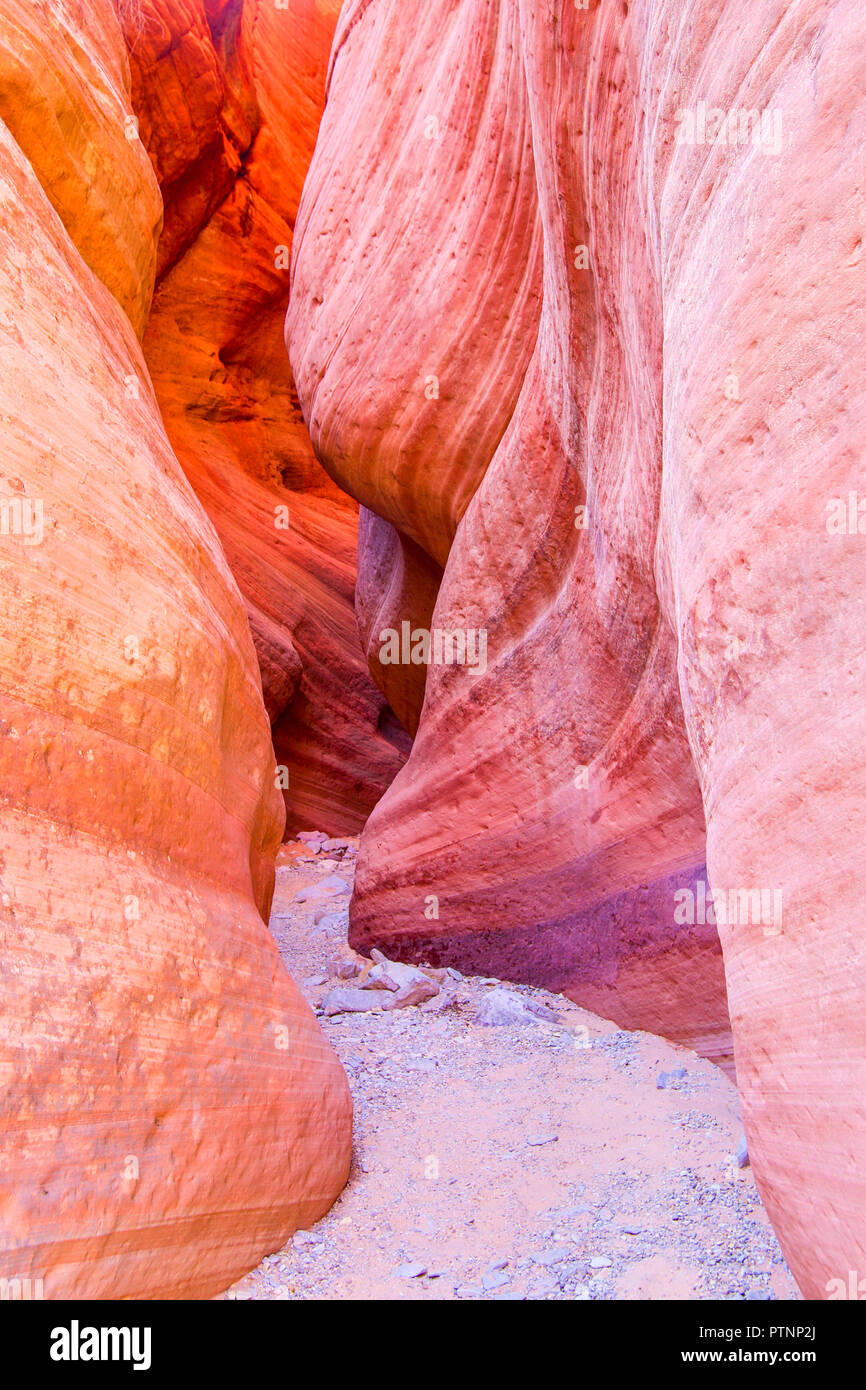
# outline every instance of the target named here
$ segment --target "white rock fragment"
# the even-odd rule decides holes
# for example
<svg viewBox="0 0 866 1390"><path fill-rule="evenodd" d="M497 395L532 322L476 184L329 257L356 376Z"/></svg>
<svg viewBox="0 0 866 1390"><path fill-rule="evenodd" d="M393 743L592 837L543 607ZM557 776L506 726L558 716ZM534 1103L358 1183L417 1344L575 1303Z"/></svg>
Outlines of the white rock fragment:
<svg viewBox="0 0 866 1390"><path fill-rule="evenodd" d="M294 901L300 904L308 902L317 903L344 894L350 893L350 886L346 881L336 874L332 874L311 886L300 890L296 895Z"/></svg>
<svg viewBox="0 0 866 1390"><path fill-rule="evenodd" d="M353 988L338 987L328 992L322 1000L322 1008L325 1017L332 1017L343 1013L366 1012L380 1009L386 996L376 991L370 991Z"/></svg>

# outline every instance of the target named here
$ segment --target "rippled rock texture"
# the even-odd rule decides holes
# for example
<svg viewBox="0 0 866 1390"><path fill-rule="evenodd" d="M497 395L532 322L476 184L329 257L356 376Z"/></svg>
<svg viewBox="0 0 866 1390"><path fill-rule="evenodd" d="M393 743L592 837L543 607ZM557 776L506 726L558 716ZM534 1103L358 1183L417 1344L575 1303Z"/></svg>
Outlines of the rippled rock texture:
<svg viewBox="0 0 866 1390"><path fill-rule="evenodd" d="M327 1209L346 1180L352 1109L344 1074L303 998L284 971L266 924L284 815L253 644L240 594L216 535L171 450L138 340L149 306L162 210L157 182L135 126L125 45L108 0L38 4L0 2L0 404L5 449L0 482L0 561L5 614L0 635L0 1080L0 1277L42 1279L46 1298L208 1297Z"/></svg>
<svg viewBox="0 0 866 1390"><path fill-rule="evenodd" d="M773 0L751 8L720 0L447 1L433 10L401 0L348 0L337 30L322 130L299 212L287 343L315 450L330 474L378 518L362 528L358 613L373 673L418 726L411 757L364 830L352 916L352 943L541 982L630 1027L651 1028L729 1062L728 1002L752 1161L769 1211L805 1294L825 1297L830 1281L866 1264L866 1043L861 976L866 957L856 870L866 787L862 628L866 543L857 533L858 446L863 434L861 331L864 102L857 68L866 19L855 0ZM472 637L474 662L424 664L423 628ZM383 635L406 621L411 645L385 660Z"/></svg>
<svg viewBox="0 0 866 1390"><path fill-rule="evenodd" d="M409 743L370 677L359 644L353 605L359 509L328 477L314 456L298 402L283 341L294 221L324 99L327 63L340 0L244 0L244 4L190 0L143 0L126 11L124 30L131 61L133 103L165 200L165 229L159 243L158 282L143 348L172 446L215 528L244 598L259 659L278 763L284 770L287 829L324 829L334 834L356 832L404 762Z"/></svg>

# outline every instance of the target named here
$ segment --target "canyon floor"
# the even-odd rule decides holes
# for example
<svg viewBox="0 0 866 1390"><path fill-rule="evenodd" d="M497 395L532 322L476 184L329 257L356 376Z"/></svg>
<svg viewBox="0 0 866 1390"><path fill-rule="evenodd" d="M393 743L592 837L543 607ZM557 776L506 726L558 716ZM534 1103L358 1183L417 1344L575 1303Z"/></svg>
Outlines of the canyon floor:
<svg viewBox="0 0 866 1390"><path fill-rule="evenodd" d="M357 840L328 851L292 842L281 849L270 925L283 959L317 1013L349 1076L356 1111L351 1178L336 1205L311 1231L301 1231L222 1296L228 1299L788 1299L799 1297L761 1203L750 1169L736 1159L742 1132L736 1088L720 1070L693 1053L650 1034L626 1031L542 989L450 974L440 980L440 994L419 1005L324 1016L321 1005L335 988L354 991L370 963L346 944L347 917ZM389 993L370 990L377 1007Z"/></svg>

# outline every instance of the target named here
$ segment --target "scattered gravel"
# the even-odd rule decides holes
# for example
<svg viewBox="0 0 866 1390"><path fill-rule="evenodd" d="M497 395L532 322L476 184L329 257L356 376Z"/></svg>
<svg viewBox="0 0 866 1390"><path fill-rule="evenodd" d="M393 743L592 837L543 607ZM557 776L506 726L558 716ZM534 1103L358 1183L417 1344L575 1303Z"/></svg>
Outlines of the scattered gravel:
<svg viewBox="0 0 866 1390"><path fill-rule="evenodd" d="M221 1297L244 1299L763 1299L799 1297L755 1188L748 1162L736 1089L712 1063L652 1035L619 1029L558 995L489 977L465 978L455 969L407 969L377 953L375 962L353 953L346 940L357 840L310 833L280 850L271 929L288 970L297 979L346 1069L355 1104L354 1157L348 1185L331 1211L310 1232L300 1231ZM334 996L351 997L364 1012L336 1012ZM398 1008L391 1003L413 987L420 996Z"/></svg>

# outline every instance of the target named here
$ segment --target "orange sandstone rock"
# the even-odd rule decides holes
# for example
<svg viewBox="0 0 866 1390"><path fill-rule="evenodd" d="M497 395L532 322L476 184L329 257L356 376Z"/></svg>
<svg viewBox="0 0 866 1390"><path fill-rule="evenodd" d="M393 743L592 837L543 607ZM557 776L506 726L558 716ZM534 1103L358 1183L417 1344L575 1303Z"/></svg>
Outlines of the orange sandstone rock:
<svg viewBox="0 0 866 1390"><path fill-rule="evenodd" d="M51 0L0 0L0 117L30 163L83 258L125 309L139 337L143 333L152 295L162 211L158 187L140 139L130 97L129 67L111 0Z"/></svg>
<svg viewBox="0 0 866 1390"><path fill-rule="evenodd" d="M355 601L359 632L370 670L404 728L414 735L417 731L424 699L427 668L423 663L383 662L381 655L389 632L399 633L402 647L407 623L411 632L429 630L442 574L441 569L422 549L382 518L362 507L358 538L358 572Z"/></svg>
<svg viewBox="0 0 866 1390"><path fill-rule="evenodd" d="M358 508L330 480L317 462L303 421L283 341L294 220L324 98L328 54L339 7L337 0L293 0L288 9L253 0L241 6L206 6L202 0L144 0L139 24L126 23L140 125L166 198L166 231L160 243L160 275L144 351L172 446L219 535L247 606L259 660L278 762L284 770L288 829L321 828L333 833L356 832L405 760L406 742L366 670L353 610Z"/></svg>
<svg viewBox="0 0 866 1390"><path fill-rule="evenodd" d="M0 781L3 803L0 843L0 1276L42 1278L47 1298L209 1297L329 1207L347 1178L352 1105L344 1074L298 990L284 972L266 926L283 817L257 666L241 598L213 529L172 454L133 327L108 287L99 177L89 225L87 187L69 188L73 157L43 149L33 168L4 123L0 124L0 407L5 460L0 481L0 557L5 619L0 637ZM121 35L108 9L103 30L87 28L101 6L41 9L38 54L49 54L83 123L90 119L75 63L104 50L107 73L124 71ZM120 269L153 231L151 167L134 156L118 173L141 169L143 185L130 204L141 225L117 236ZM108 166L119 148L111 130L102 145L96 121L85 138ZM124 100L98 105L122 124ZM0 9L4 46L12 31Z"/></svg>

